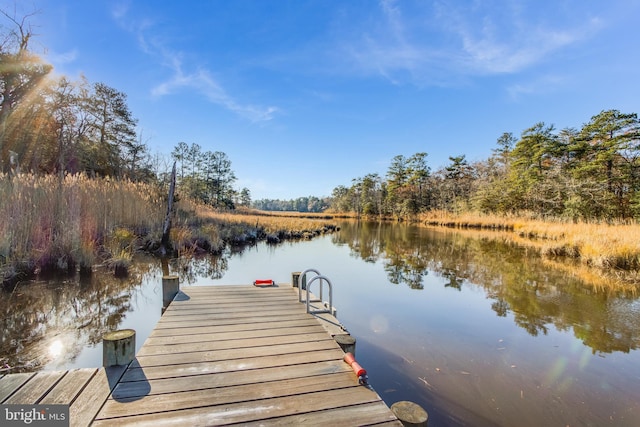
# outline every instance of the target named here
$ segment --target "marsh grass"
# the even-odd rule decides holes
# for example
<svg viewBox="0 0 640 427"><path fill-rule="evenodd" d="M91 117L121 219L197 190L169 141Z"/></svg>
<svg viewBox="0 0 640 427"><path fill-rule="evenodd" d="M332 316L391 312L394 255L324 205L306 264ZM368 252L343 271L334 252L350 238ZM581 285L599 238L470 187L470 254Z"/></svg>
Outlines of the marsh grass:
<svg viewBox="0 0 640 427"><path fill-rule="evenodd" d="M0 281L4 285L49 272L91 272L94 265L102 264L114 271L116 275L125 276L135 253L140 250L152 252L158 249L166 206L166 197L160 189L152 185L109 179L90 179L84 175L67 175L63 177L23 174L15 176L0 175ZM335 230L335 226L319 215L267 215L263 212L242 210L238 213L220 212L187 199L180 199L174 216L171 237L176 256L187 256L200 253L221 253L227 245L246 245L264 239L274 243L283 239L304 238Z"/></svg>
<svg viewBox="0 0 640 427"><path fill-rule="evenodd" d="M454 215L441 212L436 212L420 217L422 224L468 229L499 230L507 231L508 239L520 245L537 249L544 256L550 258L572 258L589 267L594 267L617 277L616 282L634 283L635 272L640 271L640 225L624 223L617 224L601 223L578 223L555 220L540 221L534 218L485 216L476 214Z"/></svg>
<svg viewBox="0 0 640 427"><path fill-rule="evenodd" d="M295 239L308 239L318 235L335 231L337 226L330 215L287 212L268 212L243 209L233 212L219 212L203 207L197 211L197 216L201 218L207 218L219 224L223 240L235 239L239 245L246 241L266 239L270 243L277 243L282 240Z"/></svg>
<svg viewBox="0 0 640 427"><path fill-rule="evenodd" d="M165 196L160 189L152 185L108 179L90 179L83 175L67 175L63 177L23 174L16 176L0 175L0 282L15 281L50 271L90 271L95 264L104 264L118 274L126 274L134 253L140 250L152 252L158 248L166 206ZM637 286L640 272L640 226L633 224L576 223L559 221L541 221L531 217L501 217L473 214L453 215L443 212L431 212L418 218L424 224L482 231L504 241L535 249L550 261L569 258L577 261L584 266L582 275L589 276L593 270L599 278L605 273L616 287ZM178 201L171 236L177 255L184 256L200 253L220 253L228 246L252 244L259 240L275 243L289 239L306 239L336 230L335 216L326 214L257 211L245 209L229 212L221 212L186 199Z"/></svg>
<svg viewBox="0 0 640 427"><path fill-rule="evenodd" d="M83 175L67 175L63 177L22 174L17 176L0 175L0 274L0 278L13 277L23 278L34 274L62 270L75 271L77 266L86 271L103 257L126 259L129 255L134 234L128 230L151 229L161 223L164 202L156 188L145 184L106 179L90 179Z"/></svg>

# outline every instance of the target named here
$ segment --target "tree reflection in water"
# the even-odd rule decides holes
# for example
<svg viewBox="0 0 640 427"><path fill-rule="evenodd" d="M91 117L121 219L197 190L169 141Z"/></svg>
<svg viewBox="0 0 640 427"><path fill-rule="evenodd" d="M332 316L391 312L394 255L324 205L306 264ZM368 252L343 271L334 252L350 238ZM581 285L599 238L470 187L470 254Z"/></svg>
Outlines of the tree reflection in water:
<svg viewBox="0 0 640 427"><path fill-rule="evenodd" d="M11 291L0 291L0 311L3 315L0 321L0 373L36 371L51 366L55 368L72 366L83 350L100 345L105 332L121 328L127 316L136 316L144 319L144 325L137 323L132 328L152 329L160 313L162 292L160 287L163 270L161 261L153 257L137 256L126 278L114 278L113 273L99 269L88 279L83 279L76 275L65 277L54 277L20 283ZM180 258L169 261L171 274L177 274L182 284L194 284L199 278L220 279L227 270L230 256L244 251L246 247L236 247L221 256L208 256L197 258ZM150 303L147 299L159 299ZM141 343L147 337L141 335ZM166 262L164 268L170 268Z"/></svg>
<svg viewBox="0 0 640 427"><path fill-rule="evenodd" d="M0 353L5 372L33 371L40 368L63 353L65 357L73 361L82 347L76 343L95 345L101 342L102 335L105 331L116 329L128 311L131 310L132 290L141 283L142 276L149 274L150 264L136 264L126 279L116 279L112 274L96 271L90 279L81 280L77 277L55 278L44 281L27 282L20 284L11 292L4 292L0 298L0 309L3 314L1 322Z"/></svg>
<svg viewBox="0 0 640 427"><path fill-rule="evenodd" d="M154 316L159 317L161 302L151 303L143 300L155 297L161 301L162 291L157 289L161 282L162 270L160 260L140 256L132 265L126 278L115 278L111 272L96 270L90 279L82 279L78 276L58 277L21 283L11 291L0 292L0 311L3 315L0 321L0 373L9 373L41 370L49 365L71 366L84 349L99 346L105 332L121 328L126 316L135 314L149 317L149 325L134 326L151 328L155 323ZM172 268L179 276L182 283L193 283L197 277L221 278L228 265L227 257L207 257L202 259L174 260ZM145 310L150 311L153 316L148 315Z"/></svg>
<svg viewBox="0 0 640 427"><path fill-rule="evenodd" d="M581 425L585 419L594 424L638 425L638 351L640 301L632 295L598 292L597 287L585 285L564 268L550 268L549 263L523 249L474 234L414 227L403 224L343 223L339 233L302 243L289 243L230 251L222 258L209 257L190 260L176 260L166 267L186 285L246 284L258 277L268 277L285 282L293 271L314 266L335 281L340 319L358 339L358 356L371 374L372 382L387 404L407 398L423 405L437 425ZM35 283L1 295L0 309L4 311L0 358L10 365L31 369L65 369L100 365L101 355L90 359L85 344L100 350L99 341L106 328L134 327L142 343L160 316L162 271L159 260L137 261L128 280L122 281L97 273L90 284L72 279ZM55 365L49 361L56 358L77 358L77 363ZM451 421L452 414L462 420L458 423Z"/></svg>
<svg viewBox="0 0 640 427"><path fill-rule="evenodd" d="M414 289L424 289L424 278L431 274L444 279L444 287L461 292L465 287L481 286L492 301L491 306L498 316L505 317L512 312L515 323L533 336L548 333L550 326L562 330L573 330L574 336L590 347L593 353L629 352L640 347L640 302L636 296L625 292L599 292L567 272L549 268L538 255L529 250L488 237L474 237L472 233L463 233L408 226L404 224L386 224L363 222L346 222L341 225L341 232L333 236L334 243L349 245L351 254L369 262L381 261L391 284L405 284Z"/></svg>

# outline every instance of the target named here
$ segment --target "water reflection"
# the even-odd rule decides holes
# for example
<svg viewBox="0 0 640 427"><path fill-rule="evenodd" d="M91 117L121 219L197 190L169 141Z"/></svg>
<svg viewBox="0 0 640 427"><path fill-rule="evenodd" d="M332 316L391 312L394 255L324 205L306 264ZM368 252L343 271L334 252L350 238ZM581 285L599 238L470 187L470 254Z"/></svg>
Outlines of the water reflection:
<svg viewBox="0 0 640 427"><path fill-rule="evenodd" d="M217 257L173 261L164 267L188 285L247 284L260 277L288 283L292 272L314 267L330 278L335 287L334 300L341 320L358 340L358 359L369 373L372 385L389 405L399 400L414 400L430 412L430 424L442 426L640 425L640 382L638 342L640 315L640 302L631 295L596 292L563 270L554 269L528 251L488 239L397 224L376 224L344 222L339 233L303 242L286 242L272 247L263 243ZM97 366L101 364L101 334L109 328L136 328L138 349L159 319L162 299L160 262L140 259L125 281L97 274L91 282L81 283L76 279L33 283L1 295L0 308L4 313L0 353L3 363L23 369L62 369Z"/></svg>
<svg viewBox="0 0 640 427"><path fill-rule="evenodd" d="M0 321L0 356L3 373L12 372L31 371L43 368L47 365L59 363L66 366L74 361L85 347L99 345L103 333L120 327L128 313L134 310L136 291L147 276L158 274L157 263L143 262L135 264L127 278L118 279L109 273L97 271L90 280L81 280L76 276L20 284L12 292L3 292L0 296L0 312L4 313Z"/></svg>
<svg viewBox="0 0 640 427"><path fill-rule="evenodd" d="M180 283L187 284L192 284L196 283L203 278L207 278L216 280L223 278L225 273L228 269L228 260L229 254L224 254L221 256L214 256L208 255L191 258L185 258L172 260L172 271L180 277Z"/></svg>
<svg viewBox="0 0 640 427"><path fill-rule="evenodd" d="M495 240L399 224L385 224L361 222L346 222L341 225L341 232L331 236L333 243L350 249L351 256L372 264L381 262L390 284L405 285L412 289L424 290L426 277L432 274L441 280L432 282L458 293L465 287L482 287L491 301L491 309L500 317L512 317L514 322L532 336L547 335L551 327L561 330L569 330L595 353L629 352L640 347L640 303L636 297L622 293L598 293L564 271L550 269L541 259L524 249ZM134 310L130 301L146 278L161 276L157 259L142 259L135 263L127 279L117 279L106 273L97 272L88 282L73 278L23 284L0 298L0 309L4 314L1 321L0 352L5 370L16 371L35 368L59 357L61 352L73 352L67 342L83 342L87 345L98 344L104 331L121 327L125 314ZM181 283L193 284L204 278L220 281L228 270L230 256L241 256L246 249L237 249L236 253L223 256L172 260L171 271L179 275ZM73 360L77 354L65 356ZM376 329L385 327L381 323Z"/></svg>
<svg viewBox="0 0 640 427"><path fill-rule="evenodd" d="M635 296L623 293L598 293L566 272L551 269L536 255L525 249L487 238L476 238L458 233L409 226L359 222L341 223L341 232L333 237L335 243L348 245L352 254L368 262L382 262L390 284L405 284L412 289L424 289L425 278L430 274L436 275L445 288L460 292L464 287L482 287L491 301L491 307L498 317L506 317L511 313L515 323L533 336L548 334L550 326L560 330L569 330L595 353L629 352L640 347L640 303Z"/></svg>
<svg viewBox="0 0 640 427"><path fill-rule="evenodd" d="M0 311L3 315L0 321L0 373L30 372L45 369L64 369L100 366L102 334L111 330L129 328L137 330L136 348L140 348L161 314L161 277L169 272L178 275L182 284L193 284L204 278L208 280L218 280L225 276L231 256L242 254L247 248L235 248L220 256L174 259L167 263L156 258L145 256L137 256L126 278L115 278L112 273L98 269L90 278L82 278L77 275L65 277L54 277L20 283L12 291L0 290Z"/></svg>

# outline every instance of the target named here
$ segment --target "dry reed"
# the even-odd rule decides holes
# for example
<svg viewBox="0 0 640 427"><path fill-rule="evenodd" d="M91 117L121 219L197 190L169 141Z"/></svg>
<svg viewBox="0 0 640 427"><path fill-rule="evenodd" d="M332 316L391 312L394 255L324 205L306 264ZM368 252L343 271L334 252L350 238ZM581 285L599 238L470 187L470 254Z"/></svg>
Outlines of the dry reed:
<svg viewBox="0 0 640 427"><path fill-rule="evenodd" d="M76 266L89 267L96 262L99 249L105 245L116 230L130 230L150 229L160 223L163 215L161 197L156 189L145 184L107 179L90 179L83 175L67 175L62 178L50 175L45 176L23 174L11 177L4 175L0 176L0 226L0 267L10 271L17 264L27 264L33 272L64 269L73 270ZM116 242L115 256L127 255L121 242ZM4 275L17 273L5 270ZM115 239L121 238L116 231Z"/></svg>
<svg viewBox="0 0 640 427"><path fill-rule="evenodd" d="M463 228L492 229L507 230L511 232L512 240L518 244L536 248L544 255L550 257L560 256L574 258L587 265L605 270L618 270L635 271L640 270L640 224L577 223L554 220L543 221L524 217L503 217L475 214L454 215L443 212L433 212L420 218L423 224Z"/></svg>
<svg viewBox="0 0 640 427"><path fill-rule="evenodd" d="M196 211L197 217L220 223L223 240L243 238L251 240L265 238L268 242L276 243L284 239L309 238L321 234L334 231L337 227L330 216L320 214L269 212L249 210L240 210L236 212L219 212L200 205ZM242 229L247 230L243 235Z"/></svg>
<svg viewBox="0 0 640 427"><path fill-rule="evenodd" d="M0 175L0 248L0 281L7 283L41 272L66 270L72 272L78 267L89 271L94 264L102 262L119 274L125 274L136 251L140 249L152 251L159 247L160 227L164 219L166 202L159 189L151 185L110 179L90 179L83 175L67 175L63 177L24 174L16 176ZM263 213L243 211L239 214L221 213L185 198L179 201L170 237L178 256L204 252L220 253L227 244L235 245L250 244L262 238L274 243L284 239L309 237L335 229L335 225L313 215L299 216L268 216Z"/></svg>

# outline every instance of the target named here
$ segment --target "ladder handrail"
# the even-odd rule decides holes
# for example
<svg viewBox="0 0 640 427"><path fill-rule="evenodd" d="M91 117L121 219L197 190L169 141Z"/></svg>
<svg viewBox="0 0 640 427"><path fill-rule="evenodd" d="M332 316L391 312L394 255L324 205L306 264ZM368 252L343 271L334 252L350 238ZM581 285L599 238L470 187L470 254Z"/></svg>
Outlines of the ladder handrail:
<svg viewBox="0 0 640 427"><path fill-rule="evenodd" d="M298 279L299 283L298 282L299 296L299 302L304 302L304 300L302 296L302 283L305 279L305 277L308 272L312 272L316 274L317 276L321 276L321 274L318 270L311 268L304 270L300 275ZM305 282L305 291L308 287L306 280ZM322 298L322 288L321 286L320 298Z"/></svg>
<svg viewBox="0 0 640 427"><path fill-rule="evenodd" d="M333 315L332 292L332 285L329 279L325 276L317 275L307 282L306 289L306 307L307 313L311 314L315 314L328 313ZM311 283L316 280L320 280L320 293L322 294L323 283L325 280L329 287L329 303L328 308L322 309L310 310L310 287ZM319 301L324 304L321 298Z"/></svg>

